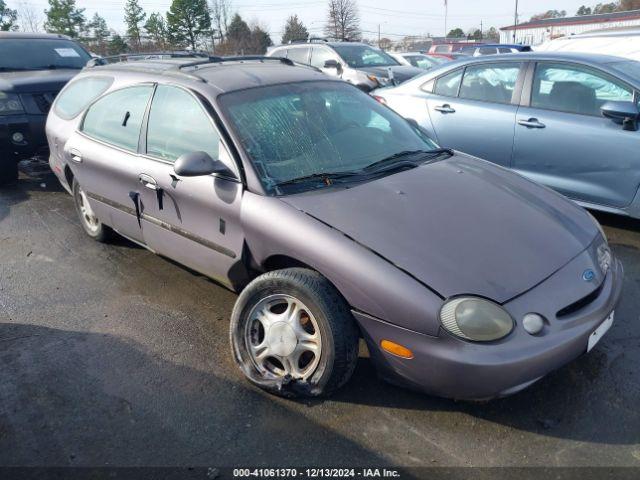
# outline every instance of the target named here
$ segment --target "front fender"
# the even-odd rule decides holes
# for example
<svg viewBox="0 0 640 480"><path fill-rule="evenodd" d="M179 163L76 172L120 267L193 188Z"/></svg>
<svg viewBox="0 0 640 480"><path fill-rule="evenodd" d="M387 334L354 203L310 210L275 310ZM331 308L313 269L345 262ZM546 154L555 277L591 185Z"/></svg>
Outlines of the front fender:
<svg viewBox="0 0 640 480"><path fill-rule="evenodd" d="M442 299L439 295L377 254L330 226L302 212L274 197L267 197L246 192L242 203L241 220L250 253L255 262L262 266L272 256L285 255L310 266L330 280L353 308L398 326L433 336L437 335L439 327L438 314Z"/></svg>

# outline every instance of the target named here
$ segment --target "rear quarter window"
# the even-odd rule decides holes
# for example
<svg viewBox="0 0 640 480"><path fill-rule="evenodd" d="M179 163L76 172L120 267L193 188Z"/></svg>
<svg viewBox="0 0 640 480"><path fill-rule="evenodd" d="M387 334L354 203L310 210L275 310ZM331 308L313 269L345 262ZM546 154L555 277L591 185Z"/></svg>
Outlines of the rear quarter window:
<svg viewBox="0 0 640 480"><path fill-rule="evenodd" d="M81 112L95 99L107 90L113 82L113 78L100 76L102 77L86 77L76 81L67 86L60 94L57 99L54 108L55 113L60 117L67 120L76 116Z"/></svg>

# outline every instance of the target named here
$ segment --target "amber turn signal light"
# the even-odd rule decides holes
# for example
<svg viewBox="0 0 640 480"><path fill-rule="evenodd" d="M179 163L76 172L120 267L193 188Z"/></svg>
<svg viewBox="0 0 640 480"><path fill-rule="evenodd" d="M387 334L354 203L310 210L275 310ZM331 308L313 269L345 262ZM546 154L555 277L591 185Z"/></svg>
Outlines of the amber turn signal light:
<svg viewBox="0 0 640 480"><path fill-rule="evenodd" d="M382 340L380 343L382 349L394 355L407 359L411 359L414 357L413 352L409 349L397 343L393 342L389 340Z"/></svg>

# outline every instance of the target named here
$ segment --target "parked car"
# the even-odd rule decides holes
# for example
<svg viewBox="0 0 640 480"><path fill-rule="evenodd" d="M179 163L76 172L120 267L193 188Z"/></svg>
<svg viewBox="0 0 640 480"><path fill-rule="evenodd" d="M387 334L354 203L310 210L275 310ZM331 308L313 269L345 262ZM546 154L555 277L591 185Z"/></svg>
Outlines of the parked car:
<svg viewBox="0 0 640 480"><path fill-rule="evenodd" d="M329 75L338 77L358 87L366 92L378 87L400 83L422 73L423 70L412 66L402 65L392 57L380 49L362 43L350 42L316 42L314 43L297 43L275 47L269 50L267 56L287 58L299 64L307 64L317 68Z"/></svg>
<svg viewBox="0 0 640 480"><path fill-rule="evenodd" d="M475 42L471 42L466 41L462 42L450 42L439 44L435 44L430 47L427 53L432 54L446 54L459 53L464 47L475 46L473 47L483 45L483 43Z"/></svg>
<svg viewBox="0 0 640 480"><path fill-rule="evenodd" d="M522 52L529 52L533 50L529 45L511 44L485 44L483 45L475 45L465 46L460 49L460 53L471 56L477 56L501 54L506 54Z"/></svg>
<svg viewBox="0 0 640 480"><path fill-rule="evenodd" d="M545 52L575 52L610 55L622 57L640 62L640 28L636 27L629 28L618 28L589 32L582 34L562 37L546 42L540 46L536 47L536 51Z"/></svg>
<svg viewBox="0 0 640 480"><path fill-rule="evenodd" d="M18 176L18 161L38 155L46 156L45 120L51 104L59 91L87 62L91 57L79 44L62 35L7 32L0 32L0 185L15 181Z"/></svg>
<svg viewBox="0 0 640 480"><path fill-rule="evenodd" d="M403 65L408 65L419 68L424 70L428 70L444 63L446 63L447 59L426 55L419 52L386 52L391 56L399 63Z"/></svg>
<svg viewBox="0 0 640 480"><path fill-rule="evenodd" d="M440 144L486 159L513 170L562 193L586 207L640 218L640 166L638 120L640 95L640 63L616 57L571 53L532 53L488 57L477 57L444 66L400 87L377 90L374 94L403 116L414 119Z"/></svg>
<svg viewBox="0 0 640 480"><path fill-rule="evenodd" d="M587 212L559 195L495 165L436 146L422 131L354 86L281 58L223 60L130 62L86 69L58 96L47 122L51 166L75 201L81 225L89 236L103 242L113 230L153 251L192 268L241 293L231 314L230 336L234 359L251 383L284 396L329 394L347 381L355 368L361 334L381 375L391 381L452 398L487 398L514 393L592 348L610 326L622 285L622 265L614 258L598 225Z"/></svg>
<svg viewBox="0 0 640 480"><path fill-rule="evenodd" d="M424 53L429 57L441 60L444 62L455 61L453 60L464 59L470 56L463 53L458 52L456 53L452 53L446 54L442 53Z"/></svg>

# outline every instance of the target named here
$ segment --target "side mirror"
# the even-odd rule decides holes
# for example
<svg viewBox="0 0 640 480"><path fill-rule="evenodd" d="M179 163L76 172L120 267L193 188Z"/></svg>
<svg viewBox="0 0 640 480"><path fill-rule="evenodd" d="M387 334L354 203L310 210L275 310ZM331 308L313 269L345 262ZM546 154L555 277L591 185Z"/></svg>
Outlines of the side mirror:
<svg viewBox="0 0 640 480"><path fill-rule="evenodd" d="M324 69L335 68L339 75L342 71L342 66L337 60L333 59L330 59L325 61L324 65Z"/></svg>
<svg viewBox="0 0 640 480"><path fill-rule="evenodd" d="M183 154L176 161L174 165L174 171L177 176L190 177L202 176L216 173L230 176L234 176L231 170L220 161L212 159L210 155L203 151L196 151Z"/></svg>
<svg viewBox="0 0 640 480"><path fill-rule="evenodd" d="M601 112L603 116L610 119L616 123L622 125L624 130L634 131L638 130L638 121L640 117L640 112L637 106L633 102L619 101L610 101L604 103L601 108Z"/></svg>

